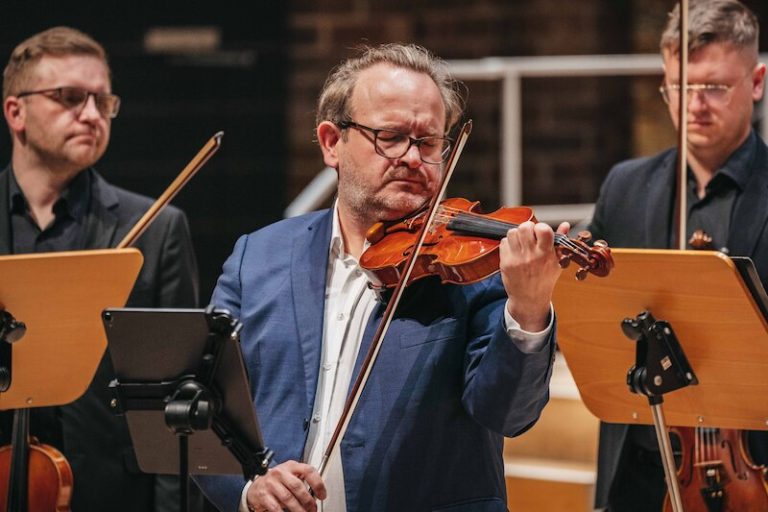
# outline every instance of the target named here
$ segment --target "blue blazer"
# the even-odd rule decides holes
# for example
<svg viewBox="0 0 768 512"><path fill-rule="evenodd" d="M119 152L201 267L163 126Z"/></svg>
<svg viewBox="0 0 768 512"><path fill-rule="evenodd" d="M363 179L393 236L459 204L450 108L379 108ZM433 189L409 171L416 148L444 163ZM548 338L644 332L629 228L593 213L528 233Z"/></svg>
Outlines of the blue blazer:
<svg viewBox="0 0 768 512"><path fill-rule="evenodd" d="M502 321L506 295L498 275L471 286L442 285L431 277L410 285L402 300L341 445L348 512L399 511L506 511L506 496L502 452L503 436L516 436L532 426L546 403L555 347L553 334L542 352L523 354L506 334ZM327 210L279 222L239 239L221 275L211 302L231 311L243 321L242 349L251 380L251 390L267 446L275 451L275 463L302 458L317 385L322 341L325 285L333 213ZM198 476L202 489L221 510L236 511L243 486L242 477ZM356 376L385 307L378 305L368 324L355 368Z"/></svg>

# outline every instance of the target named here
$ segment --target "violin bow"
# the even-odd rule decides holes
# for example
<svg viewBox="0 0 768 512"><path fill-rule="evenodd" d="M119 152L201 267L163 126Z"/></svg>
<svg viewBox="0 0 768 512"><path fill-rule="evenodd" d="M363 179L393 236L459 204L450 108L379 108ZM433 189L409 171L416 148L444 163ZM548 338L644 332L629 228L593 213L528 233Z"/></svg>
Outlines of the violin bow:
<svg viewBox="0 0 768 512"><path fill-rule="evenodd" d="M387 332L394 314L416 262L416 258L420 251L429 228L433 221L464 146L472 129L472 121L468 120L462 127L447 163L447 170L444 175L437 193L433 197L424 222L418 235L417 241L406 262L405 267L388 303L365 357L357 377L349 394L333 434L322 457L318 470L321 478L324 474L331 455L346 431L350 420L369 377L378 355L381 343Z"/></svg>
<svg viewBox="0 0 768 512"><path fill-rule="evenodd" d="M177 194L218 150L220 147L223 136L223 131L219 131L211 137L157 200L151 206L120 242L117 246L118 249L126 248L132 246L135 242L144 232L149 226L154 219Z"/></svg>
<svg viewBox="0 0 768 512"><path fill-rule="evenodd" d="M688 75L687 66L689 56L688 11L688 0L680 0L679 27L680 36L679 51L679 70L680 78L678 98L678 155L676 175L677 189L676 229L677 237L677 248L684 251L687 247L687 131L687 108L688 102L687 79Z"/></svg>
<svg viewBox="0 0 768 512"><path fill-rule="evenodd" d="M678 156L676 174L677 189L676 200L676 226L677 245L680 250L685 250L687 245L687 229L686 225L687 209L687 107L688 103L687 78L687 68L689 52L688 16L689 8L688 0L679 0L679 27L679 70L680 78L678 98ZM665 434L660 434L658 427L656 433L659 444L664 448L661 452L661 456L665 459L663 466L667 484L669 497L673 512L683 512L683 507L679 482L674 459L672 455L669 437L666 431L662 415L654 408L652 413L659 418L661 427L665 429Z"/></svg>

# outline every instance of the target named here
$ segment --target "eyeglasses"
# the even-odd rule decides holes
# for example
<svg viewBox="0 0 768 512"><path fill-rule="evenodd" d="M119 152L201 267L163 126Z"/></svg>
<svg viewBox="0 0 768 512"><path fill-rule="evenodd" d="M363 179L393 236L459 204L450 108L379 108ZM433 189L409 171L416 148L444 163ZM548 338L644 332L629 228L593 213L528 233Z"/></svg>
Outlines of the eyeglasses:
<svg viewBox="0 0 768 512"><path fill-rule="evenodd" d="M365 126L353 121L343 121L336 124L342 129L355 128L369 132L373 135L373 142L376 153L386 158L395 159L404 156L409 150L411 146L415 145L419 151L420 157L424 163L433 164L440 164L448 158L453 140L445 137L428 137L414 138L397 131L385 129L376 129Z"/></svg>
<svg viewBox="0 0 768 512"><path fill-rule="evenodd" d="M734 86L719 84L686 84L687 101L689 101L693 93L697 93L704 100L709 104L716 105L726 105L730 100L730 94ZM665 102L674 104L679 102L680 84L660 85L659 90Z"/></svg>
<svg viewBox="0 0 768 512"><path fill-rule="evenodd" d="M120 102L119 96L109 93L93 92L77 87L60 87L54 88L23 92L16 95L19 98L32 95L42 94L58 102L68 109L76 110L78 115L82 112L90 96L94 97L96 107L103 118L115 118L119 112Z"/></svg>

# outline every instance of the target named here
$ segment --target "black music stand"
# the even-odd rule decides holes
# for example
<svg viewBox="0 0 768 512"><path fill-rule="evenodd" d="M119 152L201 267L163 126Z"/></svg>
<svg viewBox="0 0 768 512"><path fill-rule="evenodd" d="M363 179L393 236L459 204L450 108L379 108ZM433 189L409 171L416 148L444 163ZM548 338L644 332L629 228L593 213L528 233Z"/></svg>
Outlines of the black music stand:
<svg viewBox="0 0 768 512"><path fill-rule="evenodd" d="M188 510L189 474L242 474L246 480L267 472L272 453L264 445L250 394L248 380L239 345L240 323L226 312L210 306L206 309L106 309L102 315L116 377L110 385L114 395L112 403L116 413L125 414L140 468L147 473L179 474L181 487L181 511Z"/></svg>
<svg viewBox="0 0 768 512"><path fill-rule="evenodd" d="M768 426L768 299L750 261L745 258L730 258L719 252L634 249L612 249L615 268L607 278L575 282L564 273L556 288L553 300L558 316L558 342L587 408L604 422L635 424L654 424L657 428L671 498L675 493L676 471L664 445L669 440L660 424L690 427L716 427L746 430L766 430ZM651 400L644 401L641 393L658 400L664 394L664 416ZM639 347L652 339L663 341L663 345ZM641 344L628 343L621 330ZM674 511L682 508L672 501ZM627 383L635 393L628 392Z"/></svg>

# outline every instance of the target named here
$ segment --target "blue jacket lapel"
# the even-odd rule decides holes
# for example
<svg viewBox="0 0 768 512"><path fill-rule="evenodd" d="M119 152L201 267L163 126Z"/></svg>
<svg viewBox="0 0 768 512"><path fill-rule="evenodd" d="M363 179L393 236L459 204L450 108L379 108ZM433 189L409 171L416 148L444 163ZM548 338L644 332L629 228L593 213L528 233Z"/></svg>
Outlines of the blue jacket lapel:
<svg viewBox="0 0 768 512"><path fill-rule="evenodd" d="M304 364L307 402L310 412L313 406L317 384L320 360L323 330L324 301L329 248L332 224L332 209L327 214L320 216L318 220L307 227L306 231L296 234L292 249L291 259L293 300L296 323Z"/></svg>

